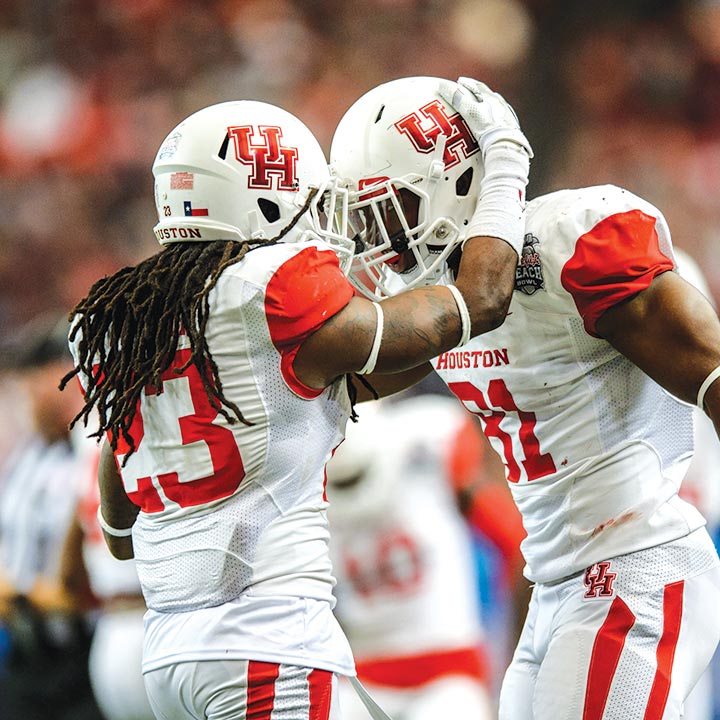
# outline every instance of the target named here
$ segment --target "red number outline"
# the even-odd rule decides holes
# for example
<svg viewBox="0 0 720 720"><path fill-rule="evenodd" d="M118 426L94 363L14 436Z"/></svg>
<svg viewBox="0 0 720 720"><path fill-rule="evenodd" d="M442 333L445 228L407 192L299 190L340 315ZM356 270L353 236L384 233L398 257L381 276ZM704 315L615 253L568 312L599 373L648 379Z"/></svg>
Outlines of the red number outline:
<svg viewBox="0 0 720 720"><path fill-rule="evenodd" d="M166 382L187 377L194 413L177 417L183 446L200 441L206 443L213 466L213 474L181 483L178 472L172 471L158 474L157 479L166 497L184 508L201 505L230 496L237 490L245 475L242 459L234 435L230 429L213 423L219 413L211 404L197 368L191 364L179 375L174 369L185 364L190 356L190 349L182 349L177 352L172 365L161 375L161 381ZM165 503L154 485L150 476L136 478L137 490L127 492L129 499L147 513L156 513L165 509ZM135 442L136 451L140 449L145 434L143 417L139 405L129 431ZM119 460L130 449L125 441L119 437L116 456ZM124 483L127 489L127 468L121 469ZM146 388L145 395L155 394L154 389Z"/></svg>
<svg viewBox="0 0 720 720"><path fill-rule="evenodd" d="M479 407L481 411L468 410L479 417L483 423L486 436L500 439L508 471L508 482L519 483L521 471L513 452L513 440L510 434L501 428L501 423L508 413L516 414L520 423L519 440L525 457L521 462L529 482L556 472L556 466L550 453L542 453L539 442L535 434L536 417L535 413L519 409L503 379L493 379L488 384L487 393L489 404L481 391L470 382L448 382L448 387L463 403L472 402Z"/></svg>

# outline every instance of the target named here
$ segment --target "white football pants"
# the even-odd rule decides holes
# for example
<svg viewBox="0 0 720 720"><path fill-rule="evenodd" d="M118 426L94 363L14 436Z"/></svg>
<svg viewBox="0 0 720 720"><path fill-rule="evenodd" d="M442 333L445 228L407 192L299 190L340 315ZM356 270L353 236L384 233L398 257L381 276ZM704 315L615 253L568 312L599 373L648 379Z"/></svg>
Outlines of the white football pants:
<svg viewBox="0 0 720 720"><path fill-rule="evenodd" d="M275 717L287 720L340 720L336 695L337 681L333 673L328 671L275 663L243 660L209 660L184 662L154 670L145 674L145 685L152 708L159 720L270 720Z"/></svg>
<svg viewBox="0 0 720 720"><path fill-rule="evenodd" d="M539 585L534 588L524 629L501 687L499 720L676 720L682 716L682 704L711 659L720 638L720 562L708 533L702 528L679 540L598 563L582 573L553 585Z"/></svg>

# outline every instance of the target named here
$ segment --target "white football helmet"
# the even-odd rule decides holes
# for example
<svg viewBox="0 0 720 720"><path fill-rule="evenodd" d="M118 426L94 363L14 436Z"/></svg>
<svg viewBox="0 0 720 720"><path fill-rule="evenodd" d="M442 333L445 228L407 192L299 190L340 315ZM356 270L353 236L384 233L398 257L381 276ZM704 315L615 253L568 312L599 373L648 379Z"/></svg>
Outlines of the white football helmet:
<svg viewBox="0 0 720 720"><path fill-rule="evenodd" d="M392 456L397 443L395 429L385 419L385 400L361 403L358 409L358 422L348 422L345 432L345 439L338 447L326 467L327 489L330 506L330 516L333 521L342 521L347 518L379 514L385 516L396 476L386 470L388 457Z"/></svg>
<svg viewBox="0 0 720 720"><path fill-rule="evenodd" d="M220 103L201 109L179 124L164 140L154 160L155 198L159 221L153 230L160 244L187 241L208 241L220 239L247 241L279 238L292 242L321 237L333 246L345 271L350 267L353 243L333 231L334 218L344 216L333 204L344 197L327 192L330 180L326 159L317 139L300 120L285 110L264 102L243 100ZM302 210L312 191L316 193L306 210ZM323 204L326 200L330 205L324 213Z"/></svg>
<svg viewBox="0 0 720 720"><path fill-rule="evenodd" d="M478 143L462 117L440 97L438 90L443 80L431 77L409 77L388 82L368 92L351 106L339 123L331 147L331 170L346 189L349 201L348 227L343 231L353 238L356 246L350 277L358 290L371 299L380 299L419 285L435 284L449 276L448 260L465 237L465 229L476 207L483 170L482 158Z"/></svg>

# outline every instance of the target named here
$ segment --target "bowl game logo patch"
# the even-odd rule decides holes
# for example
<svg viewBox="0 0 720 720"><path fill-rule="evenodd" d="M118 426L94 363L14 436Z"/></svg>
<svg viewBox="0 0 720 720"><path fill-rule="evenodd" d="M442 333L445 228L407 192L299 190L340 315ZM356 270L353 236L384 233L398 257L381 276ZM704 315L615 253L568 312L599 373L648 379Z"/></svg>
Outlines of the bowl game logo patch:
<svg viewBox="0 0 720 720"><path fill-rule="evenodd" d="M524 241L518 265L516 269L515 284L515 289L523 292L528 295L532 295L538 290L544 288L544 282L542 270L542 264L539 252L539 239L533 235L528 233L524 236Z"/></svg>

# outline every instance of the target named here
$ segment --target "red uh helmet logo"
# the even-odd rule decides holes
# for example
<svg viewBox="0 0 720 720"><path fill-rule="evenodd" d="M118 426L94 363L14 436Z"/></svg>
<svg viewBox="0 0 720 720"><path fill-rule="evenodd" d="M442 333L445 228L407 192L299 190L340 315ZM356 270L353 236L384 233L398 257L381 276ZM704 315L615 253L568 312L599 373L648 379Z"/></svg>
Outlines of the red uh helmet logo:
<svg viewBox="0 0 720 720"><path fill-rule="evenodd" d="M447 138L443 157L446 170L479 151L479 145L464 120L458 113L448 116L440 100L434 100L395 123L395 127L409 138L417 150L422 153L431 153L435 148L438 136L443 135Z"/></svg>
<svg viewBox="0 0 720 720"><path fill-rule="evenodd" d="M277 178L277 190L297 191L299 187L297 171L298 148L281 146L282 131L280 127L268 126L255 127L249 125L228 127L228 136L233 140L236 158L241 163L253 167L248 180L248 189L272 189L273 177ZM264 141L254 144L251 140L253 134L260 135Z"/></svg>

